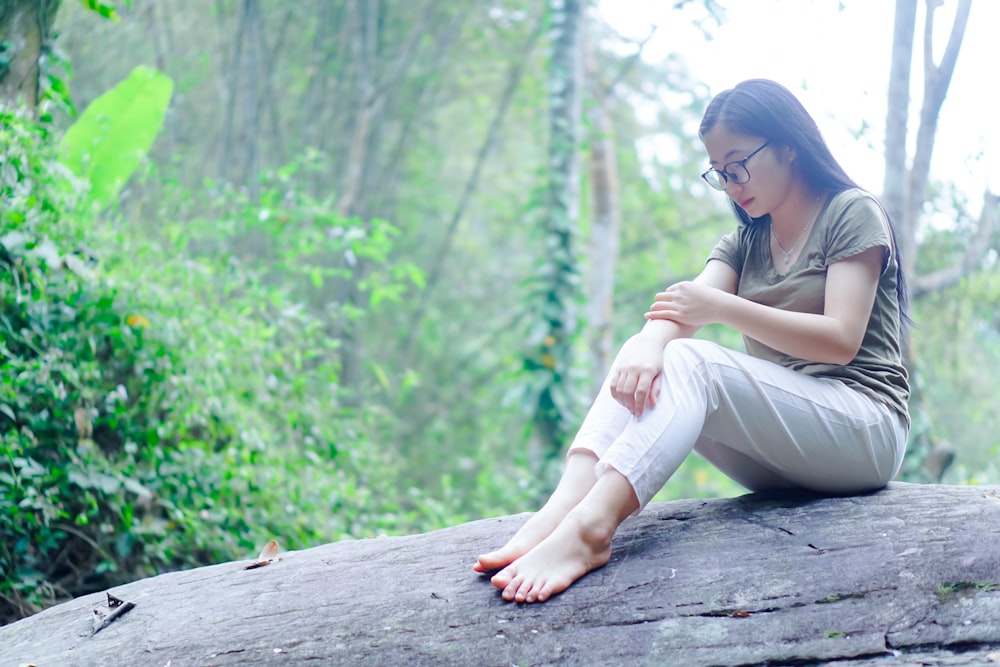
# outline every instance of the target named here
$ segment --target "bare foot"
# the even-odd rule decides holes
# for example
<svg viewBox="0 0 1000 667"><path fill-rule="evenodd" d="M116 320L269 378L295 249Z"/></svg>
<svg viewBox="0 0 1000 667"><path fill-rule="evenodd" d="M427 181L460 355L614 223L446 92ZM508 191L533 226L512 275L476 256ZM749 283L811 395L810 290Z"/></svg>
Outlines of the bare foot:
<svg viewBox="0 0 1000 667"><path fill-rule="evenodd" d="M529 518L526 522L504 546L497 550L478 556L477 562L473 566L474 570L481 573L493 572L509 565L543 541L559 524L576 503L561 502L553 497L537 512Z"/></svg>
<svg viewBox="0 0 1000 667"><path fill-rule="evenodd" d="M616 525L580 521L576 514L571 514L546 538L533 549L494 576L490 581L502 592L503 600L521 602L543 602L552 596L563 591L586 573L607 563L611 553L611 539Z"/></svg>
<svg viewBox="0 0 1000 667"><path fill-rule="evenodd" d="M473 567L476 572L487 573L504 568L542 542L593 487L596 481L594 470L596 457L588 451L581 451L570 454L558 486L544 506L527 521L504 546L499 549L479 556Z"/></svg>

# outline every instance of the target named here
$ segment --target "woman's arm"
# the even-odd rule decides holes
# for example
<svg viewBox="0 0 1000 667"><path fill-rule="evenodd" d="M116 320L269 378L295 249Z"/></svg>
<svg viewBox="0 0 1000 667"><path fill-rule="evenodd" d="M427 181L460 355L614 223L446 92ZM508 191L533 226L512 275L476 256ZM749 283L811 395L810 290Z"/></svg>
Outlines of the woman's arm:
<svg viewBox="0 0 1000 667"><path fill-rule="evenodd" d="M714 322L723 323L772 348L796 357L824 363L847 364L855 357L862 342L872 310L885 249L877 246L830 265L828 269L823 315L792 312L755 303L721 290L709 290L695 283L679 283L658 295L646 318L681 322L688 326L700 326Z"/></svg>
<svg viewBox="0 0 1000 667"><path fill-rule="evenodd" d="M691 282L697 285L715 289L734 296L737 287L738 277L735 271L727 264L719 260L709 260L699 275ZM709 322L693 325L684 324L665 318L648 318L645 325L638 335L648 336L659 342L661 349L668 342L673 339L693 336L702 325Z"/></svg>
<svg viewBox="0 0 1000 667"><path fill-rule="evenodd" d="M663 349L670 340L692 336L701 327L688 325L662 318L650 318L641 330L625 342L616 357L609 373L611 395L635 416L640 418L647 405L654 406L663 360ZM692 282L706 289L721 293L735 293L737 278L735 271L725 263L712 259Z"/></svg>

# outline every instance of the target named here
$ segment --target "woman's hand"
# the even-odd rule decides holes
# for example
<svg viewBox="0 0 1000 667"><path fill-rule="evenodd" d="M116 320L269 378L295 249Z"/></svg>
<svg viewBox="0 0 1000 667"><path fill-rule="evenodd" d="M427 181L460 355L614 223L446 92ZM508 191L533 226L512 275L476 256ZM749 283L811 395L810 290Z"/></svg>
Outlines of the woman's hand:
<svg viewBox="0 0 1000 667"><path fill-rule="evenodd" d="M649 320L669 320L685 325L697 327L719 322L724 299L728 296L725 292L696 282L684 281L675 284L656 295L655 301L644 316Z"/></svg>
<svg viewBox="0 0 1000 667"><path fill-rule="evenodd" d="M659 337L640 332L627 340L620 350L609 372L610 391L613 397L637 418L641 417L647 406L654 407L658 391L663 360L663 342Z"/></svg>

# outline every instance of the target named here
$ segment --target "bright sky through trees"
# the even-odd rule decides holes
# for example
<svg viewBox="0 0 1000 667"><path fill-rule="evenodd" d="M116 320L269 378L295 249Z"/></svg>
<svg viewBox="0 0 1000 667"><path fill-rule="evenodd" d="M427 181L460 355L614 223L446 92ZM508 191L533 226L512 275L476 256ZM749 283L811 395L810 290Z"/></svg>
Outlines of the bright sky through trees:
<svg viewBox="0 0 1000 667"><path fill-rule="evenodd" d="M710 40L692 22L706 14L696 1L683 11L673 10L674 2L639 0L604 0L600 12L626 37L641 39L649 35L651 24L658 27L644 50L644 58L655 61L673 52L681 56L695 79L703 81L713 95L744 79L761 77L775 79L793 90L816 118L833 151L851 175L864 186L879 193L882 186L882 150L895 1L889 0L742 0L723 3L727 6L722 26L705 21ZM974 3L956 69L940 118L930 178L954 182L969 200L971 212L978 213L984 186L1000 189L1000 126L994 82L1000 57L995 31L1000 22L1000 1L978 0ZM911 79L912 114L908 132L912 151L917 126L923 79L922 40L924 7L920 2ZM955 9L956 0L948 0L935 14L935 62L945 48Z"/></svg>

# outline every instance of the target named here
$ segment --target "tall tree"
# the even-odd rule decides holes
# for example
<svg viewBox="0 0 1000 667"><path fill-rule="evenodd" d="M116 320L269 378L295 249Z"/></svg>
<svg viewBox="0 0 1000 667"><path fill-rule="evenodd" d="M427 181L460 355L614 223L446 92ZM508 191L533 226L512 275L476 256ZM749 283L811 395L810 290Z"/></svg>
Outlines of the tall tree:
<svg viewBox="0 0 1000 667"><path fill-rule="evenodd" d="M980 266L990 247L990 239L998 225L998 197L987 190L984 194L982 211L971 243L952 266L943 268L926 275L917 275L918 235L922 212L927 196L930 168L939 117L957 61L971 9L971 0L958 0L948 40L939 62L935 62L934 49L935 12L943 5L942 0L926 0L923 36L923 93L914 153L907 167L907 143L911 64L913 59L918 0L897 0L895 14L886 121L884 199L887 207L897 224L904 271L908 278L908 296L911 300L954 283ZM925 433L917 432L913 457L933 479L938 481L954 456L948 444L935 445ZM912 373L916 364L909 340L904 340L905 360ZM910 404L919 408L922 399L918 382L913 382L914 393Z"/></svg>
<svg viewBox="0 0 1000 667"><path fill-rule="evenodd" d="M614 280L619 251L619 234L621 222L618 171L613 129L608 106L611 89L598 77L594 44L587 44L587 77L592 98L588 109L589 131L589 158L592 213L586 278L587 290L587 343L593 380L592 389L598 389L611 359L612 349Z"/></svg>
<svg viewBox="0 0 1000 667"><path fill-rule="evenodd" d="M262 95L261 82L262 22L258 0L242 0L236 36L233 42L233 53L227 78L228 83L222 146L218 159L218 176L224 180L237 180L248 187L254 200L258 197L259 184L260 142L259 121ZM238 140L234 133L234 123L238 107L241 107L242 120ZM241 154L235 155L234 143L242 148ZM243 166L242 173L234 174L236 166Z"/></svg>
<svg viewBox="0 0 1000 667"><path fill-rule="evenodd" d="M943 4L943 0L926 0L926 6L923 37L923 96L915 150L908 180L904 213L904 220L907 236L906 245L908 249L916 247L916 233L920 212L926 198L930 167L940 112L946 96L955 67L968 21L972 0L959 0L948 41L939 63L934 62L934 26L936 10ZM911 269L915 268L915 258L905 259Z"/></svg>
<svg viewBox="0 0 1000 667"><path fill-rule="evenodd" d="M905 194L906 170L906 139L909 113L911 69L918 0L897 0L895 14L888 92L885 143L885 164L883 188L883 201L889 213L894 220L902 222L906 199ZM909 248L903 248L903 255L912 256Z"/></svg>
<svg viewBox="0 0 1000 667"><path fill-rule="evenodd" d="M535 417L547 459L556 458L562 449L575 402L575 394L571 374L573 363L572 349L577 332L576 310L579 298L579 272L574 246L579 214L579 147L580 143L583 76L582 29L584 13L584 0L550 0L550 33L552 40L552 54L549 67L549 150L547 170L548 182L545 203L544 229L546 258L540 273L540 305L545 334L542 341L541 372L547 380L542 386Z"/></svg>
<svg viewBox="0 0 1000 667"><path fill-rule="evenodd" d="M922 210L927 196L930 168L939 117L957 61L971 9L971 0L958 0L949 38L939 62L934 58L934 28L936 11L943 4L942 0L925 0L925 15L923 37L923 95L914 152L908 168L907 163L907 144L911 65L913 59L918 0L897 0L886 121L884 196L887 208L898 225L904 270L910 281L908 297L918 296L945 285L944 274L952 280L974 268L988 248L983 242L974 245L981 253L976 257L964 256L956 267L944 273L936 272L933 277L916 275L918 249L917 238ZM980 217L978 237L989 238L996 207L996 197L988 192L984 196L983 212Z"/></svg>
<svg viewBox="0 0 1000 667"><path fill-rule="evenodd" d="M612 359L613 349L613 302L616 270L619 258L621 219L620 185L615 128L611 113L616 87L639 60L645 45L653 36L655 26L644 40L638 43L635 53L622 63L612 77L599 70L599 22L587 19L586 70L587 90L590 98L587 106L590 186L592 208L586 277L586 344L589 355L593 394L599 390Z"/></svg>

